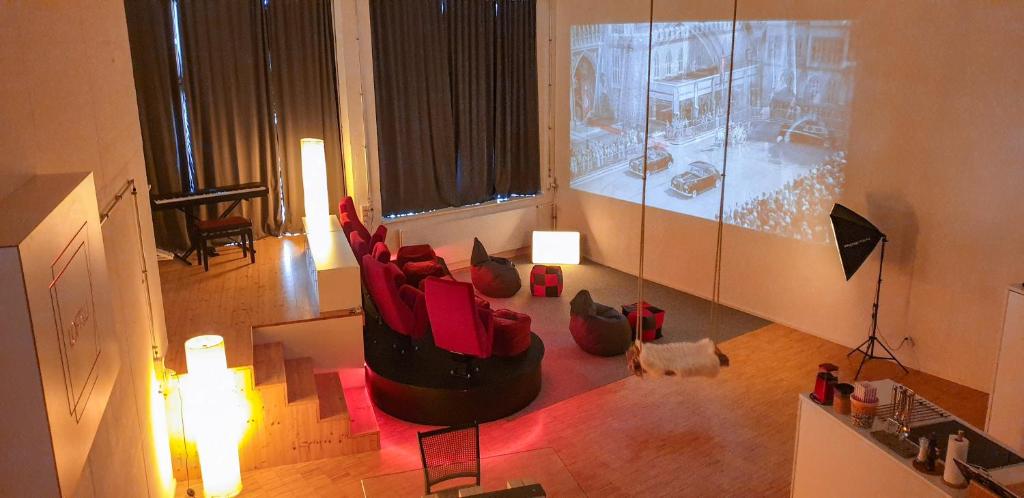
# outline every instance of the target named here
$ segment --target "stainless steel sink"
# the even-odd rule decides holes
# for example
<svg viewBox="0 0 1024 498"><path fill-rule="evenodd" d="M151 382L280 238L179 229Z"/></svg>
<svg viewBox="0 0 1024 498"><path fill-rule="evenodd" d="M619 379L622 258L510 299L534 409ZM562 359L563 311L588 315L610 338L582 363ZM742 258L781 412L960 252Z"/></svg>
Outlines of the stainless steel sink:
<svg viewBox="0 0 1024 498"><path fill-rule="evenodd" d="M1005 448L1001 445L987 438L956 420L944 420L910 428L909 436L910 440L915 442L921 437L928 437L932 432L936 434L937 444L940 449L940 455L944 458L949 435L955 434L961 429L969 442L969 448L967 462L990 470L1024 462L1024 458Z"/></svg>

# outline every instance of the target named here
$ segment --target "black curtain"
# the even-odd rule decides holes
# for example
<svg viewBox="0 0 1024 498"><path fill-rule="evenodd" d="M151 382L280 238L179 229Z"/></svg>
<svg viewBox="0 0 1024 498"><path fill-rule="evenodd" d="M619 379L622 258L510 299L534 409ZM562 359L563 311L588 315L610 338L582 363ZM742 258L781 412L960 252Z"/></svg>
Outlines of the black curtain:
<svg viewBox="0 0 1024 498"><path fill-rule="evenodd" d="M258 236L300 230L304 213L299 142L306 137L324 139L328 163L329 190L335 203L344 191L344 173L341 149L331 0L125 0L149 180L155 194L253 182L265 183L271 191L267 201L241 203L242 213L253 221ZM186 245L181 217L172 213L153 216L159 246L180 249ZM181 86L176 61L174 30L175 6L177 10L181 49ZM205 217L213 214L212 210L204 210Z"/></svg>
<svg viewBox="0 0 1024 498"><path fill-rule="evenodd" d="M242 213L252 219L257 238L266 234L279 234L283 221L283 211L275 206L275 194L281 191L279 171L275 160L276 150L266 48L268 44L262 3L250 0L224 0L212 1L195 0L179 2L187 113L197 189L253 182L265 183L270 189L269 202L256 201L241 204Z"/></svg>
<svg viewBox="0 0 1024 498"><path fill-rule="evenodd" d="M330 0L270 0L266 18L268 32L272 99L278 120L276 131L277 151L287 212L282 229L287 232L299 232L302 228L301 217L305 215L302 176L300 139L305 138L325 139L329 203L333 212L344 194L344 168L341 149L338 99L335 72L335 44Z"/></svg>
<svg viewBox="0 0 1024 498"><path fill-rule="evenodd" d="M384 216L472 204L512 194L533 194L539 192L539 135L538 131L535 26L535 0L375 0L370 2L382 204Z"/></svg>
<svg viewBox="0 0 1024 498"><path fill-rule="evenodd" d="M496 0L497 11L495 74L496 94L495 117L495 193L499 196L507 196L511 194L534 194L540 191L539 166L540 162L536 40L536 0Z"/></svg>
<svg viewBox="0 0 1024 498"><path fill-rule="evenodd" d="M173 25L170 0L125 1L125 8L131 51L145 161L148 180L154 194L182 191L187 189L187 181L182 174L188 167L183 145L184 137L181 122L180 98L174 53L166 48L173 46ZM162 211L153 213L154 228L160 247L182 248L188 245L183 215L176 211Z"/></svg>
<svg viewBox="0 0 1024 498"><path fill-rule="evenodd" d="M445 0L445 5L450 37L449 50L456 158L456 175L454 180L459 197L454 205L463 205L481 202L491 199L494 194L495 96L495 55L496 37L495 6L493 1L469 1Z"/></svg>
<svg viewBox="0 0 1024 498"><path fill-rule="evenodd" d="M423 211L458 204L457 190L452 180L455 175L455 150L448 54L448 27L437 0L374 0L370 2L379 158L380 193L384 215Z"/></svg>

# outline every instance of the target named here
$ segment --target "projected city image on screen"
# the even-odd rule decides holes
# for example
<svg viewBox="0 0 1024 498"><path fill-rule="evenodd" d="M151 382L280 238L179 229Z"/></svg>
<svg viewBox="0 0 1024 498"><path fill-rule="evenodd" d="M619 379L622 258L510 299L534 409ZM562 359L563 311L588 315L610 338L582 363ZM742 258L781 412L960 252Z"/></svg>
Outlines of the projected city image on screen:
<svg viewBox="0 0 1024 498"><path fill-rule="evenodd" d="M849 21L770 21L739 22L736 31L724 214L725 223L802 240L825 242L831 239L827 216L843 187L854 64L849 43ZM712 220L718 217L726 123L732 22L702 22L655 23L651 68L647 206ZM570 88L571 131L570 188L637 203L641 201L644 116L648 50L648 24L573 25L571 33Z"/></svg>

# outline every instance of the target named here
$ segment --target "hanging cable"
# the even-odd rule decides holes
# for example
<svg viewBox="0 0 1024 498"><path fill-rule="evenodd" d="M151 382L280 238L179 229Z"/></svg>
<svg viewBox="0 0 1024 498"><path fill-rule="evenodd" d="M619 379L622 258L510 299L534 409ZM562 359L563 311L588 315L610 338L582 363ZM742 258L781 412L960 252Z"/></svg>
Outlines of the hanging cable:
<svg viewBox="0 0 1024 498"><path fill-rule="evenodd" d="M733 5L730 48L725 127L723 146L723 161L721 177L721 184L717 225L716 246L711 307L711 326L713 336L717 338L720 325L721 277L722 267L722 248L723 242L725 187L728 158L732 101L733 79L738 5L738 0L734 0Z"/></svg>
<svg viewBox="0 0 1024 498"><path fill-rule="evenodd" d="M637 312L635 342L639 352L643 347L642 321L644 308L643 276L645 253L645 227L649 140L650 106L651 69L653 45L653 18L654 0L650 0L647 65L646 84L645 82L644 140L642 150L642 184L639 241L638 289Z"/></svg>

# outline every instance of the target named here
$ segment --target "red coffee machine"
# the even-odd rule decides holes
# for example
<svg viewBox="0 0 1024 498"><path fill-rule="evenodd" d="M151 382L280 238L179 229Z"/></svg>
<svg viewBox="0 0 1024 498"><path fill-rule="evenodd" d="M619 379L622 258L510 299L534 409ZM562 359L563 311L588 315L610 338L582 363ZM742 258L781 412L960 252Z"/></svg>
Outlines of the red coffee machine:
<svg viewBox="0 0 1024 498"><path fill-rule="evenodd" d="M830 363L823 363L819 365L819 370L817 374L814 391L809 397L817 403L824 405L831 405L833 402L834 390L835 386L838 382L838 377L836 373L839 367Z"/></svg>

